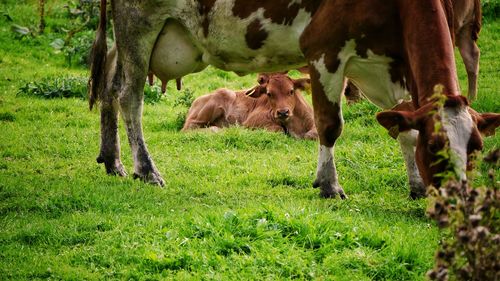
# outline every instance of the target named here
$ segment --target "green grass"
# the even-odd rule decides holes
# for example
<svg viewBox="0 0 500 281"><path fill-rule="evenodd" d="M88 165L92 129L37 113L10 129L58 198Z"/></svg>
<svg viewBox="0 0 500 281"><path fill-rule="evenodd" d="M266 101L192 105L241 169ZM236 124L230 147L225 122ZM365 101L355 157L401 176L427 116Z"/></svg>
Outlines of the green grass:
<svg viewBox="0 0 500 281"><path fill-rule="evenodd" d="M85 279L182 280L214 279L219 280L250 279L380 280L421 280L432 265L440 234L435 225L425 214L426 200L411 201L402 158L397 144L374 119L377 108L366 102L344 107L346 126L336 148L337 166L341 182L350 198L345 201L319 199L318 190L310 188L316 166L317 144L311 141L298 141L280 134L234 128L215 134L201 132L181 133L177 131L179 118L187 110L181 101L183 94L176 91L172 82L165 96L156 105L145 105L144 129L150 151L167 184L163 189L131 179L106 176L103 167L95 163L99 142L99 112L89 112L87 103L81 99L43 99L16 95L19 88L29 82L65 76L86 77L88 71L77 67L67 68L63 54L56 55L49 45L57 35L50 32L35 38L15 39L6 19L0 20L0 135L0 280L50 279L79 280ZM479 111L500 111L500 74L500 21L490 21L483 29L480 41L482 56L478 100L472 105ZM198 96L220 87L242 89L254 84L255 76L241 77L210 68L206 71L184 78L184 88ZM35 26L36 11L31 0L5 4L1 7L20 25ZM65 23L60 14L62 4L49 2L49 30L56 31ZM121 127L122 161L132 173L131 152ZM485 139L486 150L500 146L500 136ZM459 62L459 76L463 89L467 78ZM477 182L483 182L486 173L483 168Z"/></svg>

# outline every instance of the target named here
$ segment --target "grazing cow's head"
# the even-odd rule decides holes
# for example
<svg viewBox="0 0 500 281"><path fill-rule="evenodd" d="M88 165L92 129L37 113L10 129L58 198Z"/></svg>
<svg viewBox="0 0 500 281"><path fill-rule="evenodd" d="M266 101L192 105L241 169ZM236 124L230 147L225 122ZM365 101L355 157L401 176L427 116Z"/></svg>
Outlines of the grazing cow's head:
<svg viewBox="0 0 500 281"><path fill-rule="evenodd" d="M299 93L296 91L306 89L310 84L310 79L306 78L298 79L293 79L283 73L274 73L270 74L258 74L258 81L259 85L252 90L249 95L256 98L262 95L267 95L270 105L271 105L273 117L281 121L285 121L292 116L297 102L296 95Z"/></svg>
<svg viewBox="0 0 500 281"><path fill-rule="evenodd" d="M453 171L459 180L466 180L466 171L471 168L470 161L474 152L481 150L483 145L481 134L490 135L495 134L495 128L500 125L500 114L480 114L468 107L467 99L461 96L448 96L443 106L439 106L431 102L415 111L393 110L382 112L377 115L378 122L387 129L392 137L397 137L398 133L413 129L419 131L416 147L415 157L421 175L425 185L440 186L444 171ZM448 152L448 157L441 157L442 152Z"/></svg>

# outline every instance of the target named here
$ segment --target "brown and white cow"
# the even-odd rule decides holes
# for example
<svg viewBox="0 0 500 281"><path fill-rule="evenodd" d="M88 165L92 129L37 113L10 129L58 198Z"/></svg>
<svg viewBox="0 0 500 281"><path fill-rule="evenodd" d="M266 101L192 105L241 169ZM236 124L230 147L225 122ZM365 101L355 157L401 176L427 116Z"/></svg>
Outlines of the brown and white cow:
<svg viewBox="0 0 500 281"><path fill-rule="evenodd" d="M481 147L481 137L474 118L469 113L466 101L460 97L451 35L453 8L449 0L310 0L249 1L243 0L154 0L147 1L111 0L116 48L116 55L106 58L106 0L101 0L101 20L94 45L90 85L90 107L97 99L101 99L101 150L97 161L104 163L108 173L126 174L121 162L117 126L117 118L119 109L125 122L134 160L136 176L153 183L165 184L147 150L142 131L142 112L143 88L149 68L162 79L170 77L177 78L198 70L209 64L241 74L256 72L273 72L296 68L308 64L311 71L311 79L314 116L320 142L318 166L315 186L320 188L323 197L345 196L337 176L333 151L334 145L342 130L343 124L340 101L347 79L351 79L367 98L382 109L390 109L411 96L416 112L392 110L378 116L381 123L411 139L411 128L419 132L414 155L411 141L401 141L405 158L410 160L409 170L415 177L415 186L419 188L434 182L434 177L446 168L433 164L436 159L434 149L449 141L450 154L456 155L453 167L464 180L468 154ZM436 145L434 126L437 121L426 113L433 111L434 86L439 84L443 86L443 92L449 100L441 111L442 132ZM414 167L418 165L419 175Z"/></svg>
<svg viewBox="0 0 500 281"><path fill-rule="evenodd" d="M459 50L466 69L468 80L468 98L473 101L477 95L477 80L479 69L479 63L480 51L476 43L481 29L482 20L481 5L480 0L451 0L453 8L453 28L454 32L453 33L456 39L455 44ZM359 101L361 98L359 91L353 84L349 82L345 92L348 103L353 103ZM303 71L307 71L307 69L303 69Z"/></svg>
<svg viewBox="0 0 500 281"><path fill-rule="evenodd" d="M284 74L279 73L275 74L258 74L258 85L247 91L234 91L226 89L218 89L213 93L201 96L194 101L188 113L183 130L211 127L220 128L238 124L248 128L262 128L275 132L282 132L296 138L317 139L318 135L314 124L313 111L299 91L307 88L311 80L305 78L295 80Z"/></svg>

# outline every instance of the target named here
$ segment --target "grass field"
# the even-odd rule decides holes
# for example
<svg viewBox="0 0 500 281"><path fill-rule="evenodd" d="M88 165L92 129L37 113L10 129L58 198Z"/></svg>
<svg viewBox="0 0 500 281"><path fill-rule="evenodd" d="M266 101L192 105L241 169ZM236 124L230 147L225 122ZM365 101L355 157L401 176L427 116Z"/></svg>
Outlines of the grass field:
<svg viewBox="0 0 500 281"><path fill-rule="evenodd" d="M311 279L316 280L422 280L433 264L433 257L442 233L425 214L427 200L408 200L409 189L399 146L374 119L377 108L366 102L344 107L345 128L336 148L337 166L341 183L349 197L346 201L321 199L311 186L317 161L317 142L292 139L281 134L233 127L217 134L203 132L185 133L178 132L179 119L188 109L178 101L189 92L198 96L220 87L240 89L254 85L255 75L241 77L210 68L201 73L184 77L184 92L178 92L170 85L166 96L154 105L146 104L144 112L144 129L149 149L167 184L163 189L131 179L106 176L104 169L95 162L99 143L99 112L89 112L87 101L75 98L49 100L15 94L28 82L67 76L86 77L89 71L79 66L68 67L63 55L54 53L51 43L67 20L61 14L63 1L48 1L46 35L18 39L10 29L12 23L28 26L36 26L36 1L0 1L3 15L0 19L0 280L54 279L70 280L119 279L146 280L166 279L179 280ZM479 42L482 52L478 99L472 106L479 111L500 111L500 21L487 20ZM122 126L122 159L130 174L132 170L131 154ZM485 140L486 151L500 146L500 135ZM466 74L459 59L459 76L462 88L466 89ZM485 169L477 171L476 185L485 181Z"/></svg>

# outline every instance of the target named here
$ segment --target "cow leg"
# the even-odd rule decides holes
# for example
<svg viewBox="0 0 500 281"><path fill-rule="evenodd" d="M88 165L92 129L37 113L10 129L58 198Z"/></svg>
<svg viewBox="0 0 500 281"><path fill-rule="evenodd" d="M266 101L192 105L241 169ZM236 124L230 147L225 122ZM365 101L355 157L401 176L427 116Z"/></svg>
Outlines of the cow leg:
<svg viewBox="0 0 500 281"><path fill-rule="evenodd" d="M313 184L314 188L321 187L320 195L326 198L335 197L338 193L341 199L346 199L344 191L338 182L338 178L334 158L334 147L336 140L341 134L343 126L343 119L341 109L341 99L345 86L345 81L335 87L330 87L328 92L325 91L326 86L321 83L331 83L331 74L327 73L323 65L315 65L311 72L312 97L313 103L315 120L320 142L319 154L316 179Z"/></svg>
<svg viewBox="0 0 500 281"><path fill-rule="evenodd" d="M100 153L97 159L97 163L104 163L107 173L110 174L122 176L126 176L127 174L120 159L120 145L118 133L118 102L114 95L107 91L101 102L101 140Z"/></svg>
<svg viewBox="0 0 500 281"><path fill-rule="evenodd" d="M200 102L193 103L192 107L189 112L184 125L182 129L183 131L201 128L211 125L215 124L217 120L224 117L225 112L223 108L212 101L208 101L200 100Z"/></svg>
<svg viewBox="0 0 500 281"><path fill-rule="evenodd" d="M142 128L143 95L144 77L143 79L136 78L130 85L125 86L125 87L120 98L120 103L121 113L125 123L129 143L132 151L134 162L134 178L139 178L147 182L163 186L164 182L160 175L151 158L148 151L144 140Z"/></svg>
<svg viewBox="0 0 500 281"><path fill-rule="evenodd" d="M143 136L142 121L144 87L149 68L150 57L156 40L164 24L159 18L149 18L148 22L144 22L143 13L147 13L147 9L153 9L150 7L141 7L125 1L116 1L115 6L122 8L113 10L115 34L117 50L117 70L114 80L114 85L119 91L119 98L120 112L126 126L126 130L134 161L134 178L139 178L147 182L163 186L164 182L153 161L149 153ZM150 5L146 1L145 6Z"/></svg>
<svg viewBox="0 0 500 281"><path fill-rule="evenodd" d="M476 43L472 38L470 27L466 27L460 31L457 40L457 44L467 72L468 80L468 97L471 101L476 99L477 94L477 80L479 69L479 63L480 51Z"/></svg>
<svg viewBox="0 0 500 281"><path fill-rule="evenodd" d="M410 196L412 199L416 199L425 197L426 193L426 188L421 177L417 166L415 160L415 152L416 140L418 135L418 131L413 130L406 132L401 132L398 137L404 160L405 160L406 168L409 181L410 189Z"/></svg>
<svg viewBox="0 0 500 281"><path fill-rule="evenodd" d="M100 123L101 136L100 151L99 155L96 159L98 163L103 163L108 174L123 176L127 175L123 165L120 159L120 143L118 133L118 111L119 105L114 88L111 83L108 83L101 97L100 112L101 116ZM112 48L107 56L106 70L107 80L110 82L113 76L116 72L116 48Z"/></svg>

